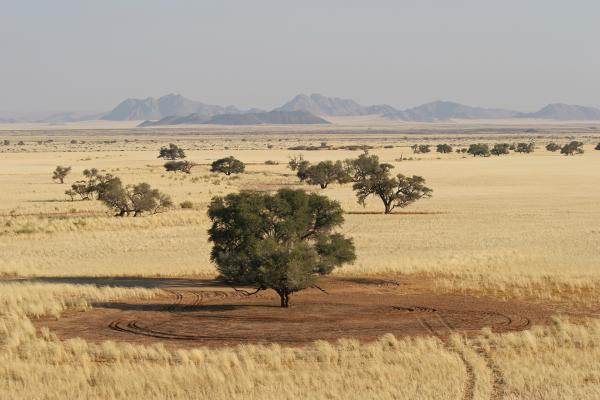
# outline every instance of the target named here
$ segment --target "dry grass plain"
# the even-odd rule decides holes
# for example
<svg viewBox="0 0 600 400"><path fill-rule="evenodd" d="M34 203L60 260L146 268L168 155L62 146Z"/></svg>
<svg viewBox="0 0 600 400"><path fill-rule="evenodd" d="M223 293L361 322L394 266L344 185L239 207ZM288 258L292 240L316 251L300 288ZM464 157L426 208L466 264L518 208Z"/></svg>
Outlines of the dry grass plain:
<svg viewBox="0 0 600 400"><path fill-rule="evenodd" d="M0 398L23 399L78 398L116 399L157 398L188 399L274 398L551 399L600 398L600 322L595 318L600 308L597 294L600 287L600 151L592 150L600 135L591 125L536 125L532 133L523 126L475 125L378 126L369 131L355 120L356 127L333 124L325 133L313 128L300 133L281 128L182 129L172 130L53 128L0 132L0 139L11 139L11 146L0 146L0 348ZM292 347L276 344L176 349L159 343L145 346L115 341L93 342L80 339L63 340L34 321L38 318L88 310L93 304L114 300L151 299L161 295L163 289L143 282L151 277L210 278L216 273L209 261L206 207L212 196L243 189L271 190L283 186L298 187L298 181L286 167L289 156L301 153L310 161L356 157L357 150L292 151L289 147L325 142L331 145L366 144L384 161L394 164L398 173L423 175L435 195L394 215L380 215L381 205L373 198L365 208L357 204L349 185L335 185L321 192L340 201L347 214L343 232L355 238L357 262L336 272L339 277L366 277L421 282L422 292L513 299L550 306L556 315L550 323L519 332L495 333L489 330L465 337L456 333L442 336L435 328L425 336L386 335L373 342L360 342L352 338ZM145 181L171 195L177 204L188 199L194 203L194 210L175 209L162 214L132 218L114 218L96 201L69 201L63 193L69 187L52 182L50 173L58 164L74 167L66 182L78 180L83 169L94 167L113 173L129 183ZM409 146L415 143L466 145L474 142L525 141L533 137L539 147L534 154L481 158L455 154L412 154ZM201 163L190 175L165 173L156 157L158 149L171 141L187 149L188 159ZM207 163L230 154L247 163L247 174L231 177L211 175ZM569 158L542 149L549 140L564 142L575 136L586 143L585 154ZM133 285L110 285L110 277L135 277ZM84 284L98 277L107 279L105 285Z"/></svg>

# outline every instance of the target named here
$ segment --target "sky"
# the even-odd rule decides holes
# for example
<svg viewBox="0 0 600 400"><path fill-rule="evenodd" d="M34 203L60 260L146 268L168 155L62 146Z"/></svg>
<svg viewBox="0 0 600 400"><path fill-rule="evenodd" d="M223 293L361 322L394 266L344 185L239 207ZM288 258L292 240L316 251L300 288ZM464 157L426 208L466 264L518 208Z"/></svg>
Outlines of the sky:
<svg viewBox="0 0 600 400"><path fill-rule="evenodd" d="M402 109L435 100L449 100L471 105L533 111L548 103L559 102L600 107L600 0L372 0L368 1L340 0L162 0L0 0L0 111L28 112L55 111L107 111L124 99L176 93L211 104L274 108L300 93L313 93L353 99L364 105L386 103Z"/></svg>

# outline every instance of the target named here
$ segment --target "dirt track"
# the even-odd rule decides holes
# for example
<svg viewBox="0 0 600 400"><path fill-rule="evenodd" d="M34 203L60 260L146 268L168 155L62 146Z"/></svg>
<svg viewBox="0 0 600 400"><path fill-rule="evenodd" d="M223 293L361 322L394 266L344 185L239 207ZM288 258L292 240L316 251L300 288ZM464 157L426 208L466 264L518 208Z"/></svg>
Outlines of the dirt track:
<svg viewBox="0 0 600 400"><path fill-rule="evenodd" d="M396 336L432 334L444 339L453 332L472 333L489 326L496 332L523 330L533 324L545 323L550 312L539 306L474 297L450 295L437 295L409 288L395 282L375 279L330 278L322 281L320 286L328 293L313 288L293 295L290 309L280 309L278 297L270 290L250 297L211 282L203 281L196 285L163 287L163 295L148 301L132 300L95 304L92 311L67 313L59 320L42 319L35 324L47 327L61 338L81 337L91 341L114 340L148 344L161 342L169 346L185 347L203 345L214 346L244 343L278 343L296 345L319 340L333 340L344 337L368 341L390 332Z"/></svg>

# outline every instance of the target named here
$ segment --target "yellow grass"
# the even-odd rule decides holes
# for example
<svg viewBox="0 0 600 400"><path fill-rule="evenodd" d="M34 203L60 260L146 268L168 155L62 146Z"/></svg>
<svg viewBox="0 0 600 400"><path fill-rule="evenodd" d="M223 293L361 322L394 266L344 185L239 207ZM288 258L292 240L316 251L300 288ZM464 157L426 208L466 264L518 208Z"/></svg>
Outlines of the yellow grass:
<svg viewBox="0 0 600 400"><path fill-rule="evenodd" d="M471 142L518 141L517 136L455 135L447 125L438 136L414 137L403 133L379 135L349 133L319 135L315 127L308 130L305 138L292 134L263 133L223 136L224 128L206 135L190 135L187 130L142 133L70 131L51 136L55 142L39 145L34 142L47 137L37 131L3 135L14 141L24 139L25 146L0 147L0 274L13 280L0 283L0 398L23 399L62 398L118 399L155 398L189 399L274 398L363 398L460 399L469 379L466 362L477 378L473 385L474 398L490 398L496 389L489 359L502 371L504 399L599 398L600 376L595 372L600 353L596 344L600 339L600 323L596 320L575 324L564 320L523 333L499 335L488 333L468 340L456 337L446 344L433 337L410 339L386 337L375 343L361 344L351 340L294 348L274 346L243 346L220 349L168 350L160 346L144 347L118 343L91 344L81 340L60 341L47 331L36 332L29 319L43 315L57 317L67 308L86 309L94 302L123 297L152 297L156 292L148 289L100 288L84 285L15 282L16 277L156 276L213 276L216 272L209 260L206 207L211 197L243 189L274 190L281 186L301 187L286 166L289 156L301 153L310 161L355 157L360 153L344 150L301 152L286 149L297 144L370 144L383 161L393 163L398 173L423 175L435 195L402 211L403 215L381 215L381 205L375 198L364 208L357 204L350 185L335 185L325 190L308 188L338 199L347 213L343 232L355 238L357 261L335 273L349 275L396 274L399 279L415 277L431 281L437 291L523 298L598 309L600 249L600 151L591 150L600 139L594 131L584 137L586 154L567 158L540 148L547 140L567 141L568 130L585 131L585 125L550 128L539 141L537 153L480 159L461 155L411 154L410 144L451 142L462 146ZM70 186L51 182L51 171L59 164L74 166L67 183L80 179L82 169L96 167L119 176L127 183L146 181L172 196L176 204L189 199L195 208L136 218L115 218L97 201L68 201L62 192ZM201 163L190 175L165 173L156 157L159 146L173 141L188 149L188 159ZM230 154L248 163L246 175L228 178L209 173L208 162ZM279 165L264 165L265 160L277 161Z"/></svg>

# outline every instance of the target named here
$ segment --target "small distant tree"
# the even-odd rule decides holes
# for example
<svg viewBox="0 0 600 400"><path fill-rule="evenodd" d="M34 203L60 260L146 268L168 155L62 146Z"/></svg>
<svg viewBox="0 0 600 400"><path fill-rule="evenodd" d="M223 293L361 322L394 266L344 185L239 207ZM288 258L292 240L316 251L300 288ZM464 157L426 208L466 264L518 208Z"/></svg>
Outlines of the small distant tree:
<svg viewBox="0 0 600 400"><path fill-rule="evenodd" d="M303 182L308 178L307 171L310 165L310 163L304 159L302 155L298 155L300 156L295 156L291 158L288 164L288 168L296 172L297 177Z"/></svg>
<svg viewBox="0 0 600 400"><path fill-rule="evenodd" d="M451 146L447 144L438 144L436 150L438 153L447 154L445 153L450 153L453 151L452 146Z"/></svg>
<svg viewBox="0 0 600 400"><path fill-rule="evenodd" d="M105 184L104 189L98 198L107 206L116 211L116 216L129 216L131 213L135 217L145 212L152 213L157 213L167 208L172 207L173 203L170 197L162 193L157 189L152 189L148 183L142 183L124 186L118 177L114 177Z"/></svg>
<svg viewBox="0 0 600 400"><path fill-rule="evenodd" d="M25 145L24 141L20 141L16 144L20 146Z"/></svg>
<svg viewBox="0 0 600 400"><path fill-rule="evenodd" d="M352 239L332 231L343 224L343 211L339 203L314 193L309 194L302 190L281 189L274 194L246 191L213 198L208 210L212 225L208 232L212 244L211 259L216 265L222 279L232 285L251 285L258 291L272 289L279 295L281 307L287 308L290 304L290 296L294 293L310 287L315 287L319 276L329 274L336 268L355 260L355 250Z"/></svg>
<svg viewBox="0 0 600 400"><path fill-rule="evenodd" d="M165 170L168 172L175 172L180 171L185 173L190 174L193 167L198 165L194 163L189 161L167 161L164 165Z"/></svg>
<svg viewBox="0 0 600 400"><path fill-rule="evenodd" d="M494 145L490 152L492 154L498 156L502 155L509 154L509 149L510 145L507 143L499 143Z"/></svg>
<svg viewBox="0 0 600 400"><path fill-rule="evenodd" d="M3 144L6 146L10 145L10 140L3 140Z"/></svg>
<svg viewBox="0 0 600 400"><path fill-rule="evenodd" d="M71 201L74 201L74 197L78 194L74 191L75 190L69 189L65 191L65 195L69 196Z"/></svg>
<svg viewBox="0 0 600 400"><path fill-rule="evenodd" d="M71 171L72 168L69 166L70 167L57 166L53 172L52 179L54 180L58 180L60 184L64 184L64 180Z"/></svg>
<svg viewBox="0 0 600 400"><path fill-rule="evenodd" d="M170 143L168 147L163 147L160 149L158 158L162 158L164 159L171 160L182 159L186 157L185 152L183 149L176 145L172 143Z"/></svg>
<svg viewBox="0 0 600 400"><path fill-rule="evenodd" d="M214 161L211 165L211 172L218 172L226 174L228 176L232 174L243 173L245 169L245 164L241 161L236 159L232 156L224 158Z"/></svg>
<svg viewBox="0 0 600 400"><path fill-rule="evenodd" d="M535 143L533 142L529 142L531 143L517 143L516 147L515 147L514 151L518 153L530 153L534 152L535 148Z"/></svg>
<svg viewBox="0 0 600 400"><path fill-rule="evenodd" d="M331 183L336 182L341 184L350 182L351 178L341 161L334 162L329 160L327 161L323 161L308 167L305 172L307 184L318 185L324 190Z"/></svg>
<svg viewBox="0 0 600 400"><path fill-rule="evenodd" d="M77 140L74 139L70 141L70 144L77 144Z"/></svg>
<svg viewBox="0 0 600 400"><path fill-rule="evenodd" d="M411 148L415 154L426 153L430 152L430 146L428 145L420 145L414 144L416 145L411 146Z"/></svg>
<svg viewBox="0 0 600 400"><path fill-rule="evenodd" d="M562 146L561 150L561 154L568 155L568 156L577 154L581 154L584 153L583 147L583 143L578 141L571 141L571 142Z"/></svg>
<svg viewBox="0 0 600 400"><path fill-rule="evenodd" d="M490 152L489 147L487 144L483 144L479 143L480 144L473 144L469 145L469 147L467 151L467 153L473 155L474 157L477 156L487 157L490 156Z"/></svg>
<svg viewBox="0 0 600 400"><path fill-rule="evenodd" d="M598 143L595 148L595 150L600 150L600 143Z"/></svg>
<svg viewBox="0 0 600 400"><path fill-rule="evenodd" d="M353 189L356 193L358 203L364 206L368 197L372 196L379 197L384 205L384 214L390 214L396 207L403 208L411 204L420 199L431 197L432 190L425 186L425 179L419 176L414 176L410 177L399 174L395 177L391 176L390 171L394 168L391 164L383 163L379 163L378 156L365 153L353 160L347 160L348 169L354 181Z"/></svg>
<svg viewBox="0 0 600 400"><path fill-rule="evenodd" d="M553 142L549 142L545 147L547 151L555 152L559 150L561 150L561 146Z"/></svg>

